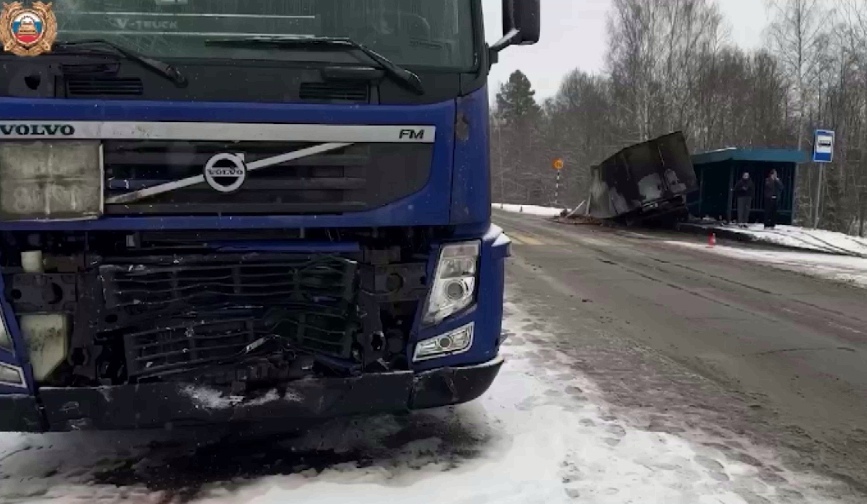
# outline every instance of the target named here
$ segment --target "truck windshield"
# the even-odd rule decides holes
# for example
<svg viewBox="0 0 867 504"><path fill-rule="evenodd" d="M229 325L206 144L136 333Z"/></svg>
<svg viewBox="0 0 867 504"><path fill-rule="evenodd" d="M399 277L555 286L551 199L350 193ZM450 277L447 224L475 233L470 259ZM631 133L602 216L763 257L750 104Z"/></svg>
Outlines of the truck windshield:
<svg viewBox="0 0 867 504"><path fill-rule="evenodd" d="M209 47L204 43L207 39L288 36L348 37L375 50L400 65L460 70L472 69L474 63L472 10L470 1L462 0L93 0L55 0L53 8L57 15L59 41L101 38L156 58L285 59L298 58L287 51L244 48ZM325 53L299 49L318 58L330 57Z"/></svg>

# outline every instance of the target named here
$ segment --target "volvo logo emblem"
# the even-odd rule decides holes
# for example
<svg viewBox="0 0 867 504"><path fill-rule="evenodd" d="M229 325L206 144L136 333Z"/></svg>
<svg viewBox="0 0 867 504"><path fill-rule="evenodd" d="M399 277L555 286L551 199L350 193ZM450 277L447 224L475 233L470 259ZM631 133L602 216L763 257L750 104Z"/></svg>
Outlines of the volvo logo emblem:
<svg viewBox="0 0 867 504"><path fill-rule="evenodd" d="M215 190L224 193L230 193L238 190L244 184L247 174L247 168L243 154L221 153L215 155L208 160L204 168L204 177L206 182Z"/></svg>

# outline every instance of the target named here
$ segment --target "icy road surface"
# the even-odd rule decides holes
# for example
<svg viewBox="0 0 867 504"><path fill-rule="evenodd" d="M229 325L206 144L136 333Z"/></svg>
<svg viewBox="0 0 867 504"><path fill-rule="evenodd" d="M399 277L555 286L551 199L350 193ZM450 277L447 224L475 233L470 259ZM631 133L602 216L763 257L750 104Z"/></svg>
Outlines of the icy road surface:
<svg viewBox="0 0 867 504"><path fill-rule="evenodd" d="M577 368L564 343L570 329L548 323L534 314L533 306L507 305L505 356L509 360L490 392L477 402L455 408L396 417L389 416L333 422L300 437L272 437L247 443L212 439L202 432L197 440L188 433L147 433L46 435L0 435L0 498L2 502L103 503L122 502L145 503L352 503L366 502L483 503L740 504L844 502L833 495L851 495L846 489L820 477L786 471L770 450L757 447L714 425L688 427L681 417L658 415L642 420L608 407L597 388Z"/></svg>

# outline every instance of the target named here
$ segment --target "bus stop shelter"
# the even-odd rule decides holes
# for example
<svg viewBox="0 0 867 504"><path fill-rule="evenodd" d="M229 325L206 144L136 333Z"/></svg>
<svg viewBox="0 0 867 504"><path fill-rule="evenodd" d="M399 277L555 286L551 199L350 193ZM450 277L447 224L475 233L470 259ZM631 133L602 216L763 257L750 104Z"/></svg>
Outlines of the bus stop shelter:
<svg viewBox="0 0 867 504"><path fill-rule="evenodd" d="M731 148L692 155L692 159L697 178L699 189L688 196L688 205L691 215L700 218L708 217L731 222L736 215L736 205L733 188L744 172L748 172L755 185L755 190L750 211L750 222L762 222L764 217L764 182L771 170L775 169L784 187L784 191L778 206L777 223L782 224L791 224L794 216L794 197L798 166L807 161L807 154L803 151L783 149L739 149Z"/></svg>

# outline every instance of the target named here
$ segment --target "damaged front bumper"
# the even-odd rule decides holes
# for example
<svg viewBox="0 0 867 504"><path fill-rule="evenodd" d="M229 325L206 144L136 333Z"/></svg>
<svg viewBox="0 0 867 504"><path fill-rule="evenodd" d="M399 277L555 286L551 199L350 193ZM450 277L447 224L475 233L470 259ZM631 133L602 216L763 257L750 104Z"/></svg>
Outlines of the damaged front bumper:
<svg viewBox="0 0 867 504"><path fill-rule="evenodd" d="M176 383L165 383L89 388L42 388L38 397L23 395L0 396L0 431L39 432L90 430L118 430L149 429L232 423L255 423L270 420L280 420L290 426L294 421L300 425L307 421L345 416L393 413L464 403L478 398L489 388L503 364L502 358L498 357L484 364L462 367L448 367L420 373L407 372L373 373L351 378L329 378L300 380L288 383L285 390L268 392L254 398L225 396L215 390Z"/></svg>

